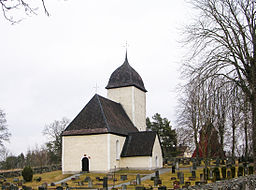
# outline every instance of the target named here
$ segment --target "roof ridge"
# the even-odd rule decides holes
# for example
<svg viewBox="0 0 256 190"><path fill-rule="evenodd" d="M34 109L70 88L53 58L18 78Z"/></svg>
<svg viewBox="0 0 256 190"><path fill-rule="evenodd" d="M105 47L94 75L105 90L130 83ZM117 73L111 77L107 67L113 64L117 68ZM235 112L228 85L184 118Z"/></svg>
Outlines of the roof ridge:
<svg viewBox="0 0 256 190"><path fill-rule="evenodd" d="M106 126L108 130L108 132L111 132L110 128L105 115L103 108L101 104L101 102L99 98L99 96L100 95L96 94L96 97L99 103L101 112L102 112L103 118L106 124Z"/></svg>

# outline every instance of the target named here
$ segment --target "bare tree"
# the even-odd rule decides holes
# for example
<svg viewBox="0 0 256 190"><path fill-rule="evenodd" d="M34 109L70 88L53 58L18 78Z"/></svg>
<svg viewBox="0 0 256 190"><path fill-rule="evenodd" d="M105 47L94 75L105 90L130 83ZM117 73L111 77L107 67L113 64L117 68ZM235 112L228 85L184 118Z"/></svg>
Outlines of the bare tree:
<svg viewBox="0 0 256 190"><path fill-rule="evenodd" d="M3 142L8 141L9 141L9 139L11 135L8 130L7 125L7 121L5 117L7 115L3 112L4 111L0 109L0 146L2 147L4 146Z"/></svg>
<svg viewBox="0 0 256 190"><path fill-rule="evenodd" d="M12 23L12 24L20 22L23 18L23 14L24 15L28 16L35 15L37 14L36 10L37 12L38 7L34 8L28 3L26 2L29 0L0 0L0 4L2 8L3 15L5 18L6 19ZM47 16L49 16L49 14L46 8L44 0L41 0L44 11Z"/></svg>
<svg viewBox="0 0 256 190"><path fill-rule="evenodd" d="M192 45L193 49L192 59L187 65L190 69L192 75L203 74L204 77L211 78L218 76L223 76L234 83L241 88L251 104L252 112L253 144L253 149L254 157L256 157L256 17L255 6L256 2L253 0L191 0L192 3L199 12L200 16L195 23L188 26L186 30L187 34L187 43ZM201 60L191 65L192 60L193 60ZM256 165L256 158L255 160L255 167Z"/></svg>
<svg viewBox="0 0 256 190"><path fill-rule="evenodd" d="M45 145L48 147L48 150L51 154L52 152L52 160L55 160L56 164L57 163L61 161L62 147L62 140L61 135L64 130L69 123L70 122L69 119L68 119L64 117L61 121L55 120L53 123L46 125L42 133L45 135L49 138L49 142Z"/></svg>

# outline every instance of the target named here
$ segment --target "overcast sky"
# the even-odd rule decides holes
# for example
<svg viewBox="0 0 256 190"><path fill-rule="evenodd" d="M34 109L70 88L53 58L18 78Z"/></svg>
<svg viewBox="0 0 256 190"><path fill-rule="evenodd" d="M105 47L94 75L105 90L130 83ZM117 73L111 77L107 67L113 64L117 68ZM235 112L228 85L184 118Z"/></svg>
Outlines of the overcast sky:
<svg viewBox="0 0 256 190"><path fill-rule="evenodd" d="M26 19L17 25L12 25L1 16L0 19L1 39L0 47L1 59L0 79L1 83L0 94L0 107L7 115L8 127L12 135L10 142L5 145L15 155L25 152L29 147L33 148L35 144L42 145L47 139L41 134L44 126L56 120L66 117L72 120L95 94L95 85L99 85L98 94L106 97L107 93L105 88L112 72L124 62L125 54L124 46L127 40L129 45L128 50L128 59L130 64L141 76L147 90L147 116L151 118L154 113L159 113L170 120L175 127L177 99L179 95L175 91L180 78L179 69L185 52L178 41L181 40L182 28L190 19L188 4L181 0L95 0L91 1L85 0L68 1L56 0L44 0L51 15L49 18L42 13L42 6L38 11L38 15Z"/></svg>

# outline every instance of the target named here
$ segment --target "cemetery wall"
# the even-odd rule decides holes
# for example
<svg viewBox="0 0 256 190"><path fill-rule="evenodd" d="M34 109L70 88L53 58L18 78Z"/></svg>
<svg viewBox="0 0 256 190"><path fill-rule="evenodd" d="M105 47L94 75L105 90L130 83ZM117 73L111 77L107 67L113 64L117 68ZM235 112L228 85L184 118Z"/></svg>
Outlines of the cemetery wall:
<svg viewBox="0 0 256 190"><path fill-rule="evenodd" d="M92 171L107 171L108 167L108 160L106 157L110 148L107 143L110 139L109 134L100 134L98 135L94 135L72 136L63 136L62 159L62 170L63 174L76 173L81 171L82 167L82 159L84 155L85 154L90 157L89 162L89 170ZM75 147L81 147L79 148L73 148ZM90 146L87 145L89 144Z"/></svg>
<svg viewBox="0 0 256 190"><path fill-rule="evenodd" d="M133 123L138 129L140 131L146 131L146 93L133 86L129 86L131 87L124 87L120 88L108 89L108 92L107 97L112 100L116 102L121 103L123 107L130 119Z"/></svg>
<svg viewBox="0 0 256 190"><path fill-rule="evenodd" d="M51 165L51 166L35 167L33 169L33 173L35 174L49 172L59 170L61 170L61 165ZM22 169L17 169L19 170L11 171L0 172L0 176L2 176L6 178L9 178L21 176L22 172Z"/></svg>
<svg viewBox="0 0 256 190"><path fill-rule="evenodd" d="M228 180L221 181L217 181L219 182L209 184L201 185L190 187L187 189L204 190L251 190L256 188L256 175L248 175L250 176L241 177Z"/></svg>

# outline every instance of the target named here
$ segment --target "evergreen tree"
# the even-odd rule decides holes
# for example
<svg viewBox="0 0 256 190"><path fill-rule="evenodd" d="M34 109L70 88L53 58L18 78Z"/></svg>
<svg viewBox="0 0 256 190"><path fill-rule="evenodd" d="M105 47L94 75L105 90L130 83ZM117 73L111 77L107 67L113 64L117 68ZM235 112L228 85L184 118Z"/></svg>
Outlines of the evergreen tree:
<svg viewBox="0 0 256 190"><path fill-rule="evenodd" d="M165 158L175 157L177 153L176 151L177 141L177 137L175 129L172 129L172 127L170 124L170 120L169 122L167 118L162 118L160 114L156 113L152 118L152 123L148 117L146 119L147 130L157 132L159 136L164 157Z"/></svg>

